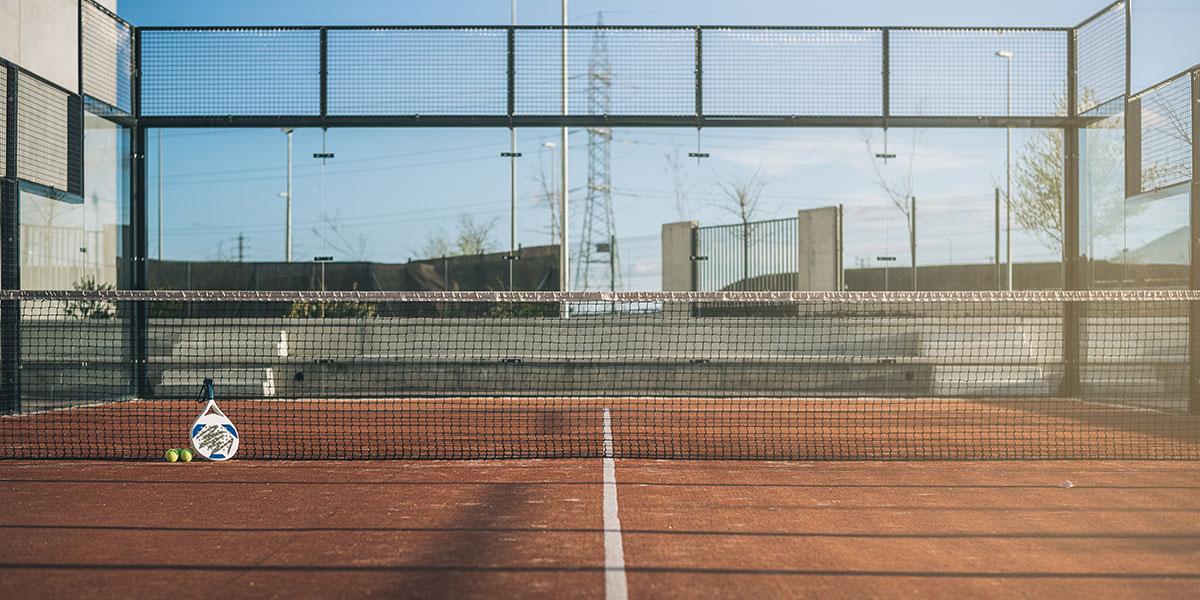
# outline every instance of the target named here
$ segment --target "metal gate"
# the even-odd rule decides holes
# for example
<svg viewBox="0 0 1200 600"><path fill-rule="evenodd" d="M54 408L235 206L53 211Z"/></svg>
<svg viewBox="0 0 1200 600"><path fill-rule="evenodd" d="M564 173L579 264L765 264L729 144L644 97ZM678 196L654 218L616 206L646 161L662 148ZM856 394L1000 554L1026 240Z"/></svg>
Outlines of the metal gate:
<svg viewBox="0 0 1200 600"><path fill-rule="evenodd" d="M694 254L695 276L698 291L785 291L799 289L799 225L797 216L763 221L701 227L695 229Z"/></svg>

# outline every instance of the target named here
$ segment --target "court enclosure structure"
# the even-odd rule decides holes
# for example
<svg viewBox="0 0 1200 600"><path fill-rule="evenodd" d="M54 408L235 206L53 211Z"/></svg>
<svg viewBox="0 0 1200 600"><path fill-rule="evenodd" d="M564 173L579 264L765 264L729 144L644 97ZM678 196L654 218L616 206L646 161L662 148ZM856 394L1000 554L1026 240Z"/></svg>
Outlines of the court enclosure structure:
<svg viewBox="0 0 1200 600"><path fill-rule="evenodd" d="M176 302L203 312L206 297L163 298L148 291L148 132L155 129L209 127L674 127L1045 128L1062 130L1062 294L1035 301L1027 316L999 308L973 315L983 319L1031 318L1038 321L1027 337L1053 341L1021 356L1020 374L1036 368L1047 387L1013 388L1011 373L1000 377L1002 396L1040 394L1061 398L1118 392L1150 379L1172 396L1168 413L1190 420L1200 406L1200 301L1188 294L1146 308L1171 306L1167 313L1146 315L1135 308L1149 297L1125 296L1110 333L1140 322L1165 327L1159 355L1130 344L1119 354L1137 374L1089 380L1089 336L1100 326L1092 309L1106 298L1068 296L1093 287L1091 232L1096 207L1107 201L1132 206L1187 193L1191 231L1200 230L1199 156L1191 143L1200 127L1200 69L1194 68L1137 94L1130 89L1130 0L1117 1L1076 26L1056 28L921 27L529 26L495 27L135 27L90 0L79 1L76 79L65 83L8 60L1 63L0 234L0 352L0 412L19 415L40 411L55 374L24 365L35 357L48 369L58 368L46 335L79 335L76 345L116 344L115 362L70 367L114 387L105 398L160 401L163 373L154 371L163 332L179 325ZM595 317L605 306L654 311L688 333L707 326L707 319L774 319L779 327L796 326L795 298L745 297L714 313L697 306L731 301L660 297L502 297L487 318L510 319L513 327L627 326L617 316ZM23 251L21 226L37 212L22 209L86 204L99 193L112 216L99 232L60 233L56 250L42 257ZM52 266L77 249L111 272L111 280L132 295L61 298L23 288L67 288ZM335 318L373 320L354 306L390 300L336 296L242 299L253 318L286 318L271 312L282 302L319 327L338 326L322 311L332 305L346 311ZM585 89L592 39L604 35L613 76L628 85L615 86L602 113L588 104ZM892 309L869 298L833 297L846 341L861 333L846 323ZM859 380L866 389L821 390L823 395L858 397L900 371L887 362ZM534 325L530 319L551 319L538 304L581 310L572 324ZM88 327L68 327L70 319L98 312L111 317L92 339ZM936 381L957 367L909 372L931 386L913 394L936 397ZM1117 198L1096 180L1116 167L1126 174ZM1089 149L1115 137L1125 149L1120 161ZM994 67L998 50L1021 62L1014 78ZM433 306L477 303L479 299L465 296L426 300ZM435 322L447 343L463 344L462 331ZM929 321L880 321L900 334ZM1189 260L1191 293L1200 292L1200 263ZM973 308L1012 306L999 296L978 298ZM22 286L23 274L49 272L42 286ZM464 395L463 388L411 391L450 398ZM667 397L670 391L639 386L631 396ZM585 389L564 384L545 393L577 396ZM981 328L972 343L985 344L1000 332ZM279 331L249 321L251 338ZM730 376L712 375L717 380L746 395ZM1200 237L1189 236L1190 257L1200 252ZM839 358L857 366L864 356L852 352ZM956 299L945 296L942 308L954 315ZM899 345L892 359L916 356ZM954 387L946 396L979 396Z"/></svg>

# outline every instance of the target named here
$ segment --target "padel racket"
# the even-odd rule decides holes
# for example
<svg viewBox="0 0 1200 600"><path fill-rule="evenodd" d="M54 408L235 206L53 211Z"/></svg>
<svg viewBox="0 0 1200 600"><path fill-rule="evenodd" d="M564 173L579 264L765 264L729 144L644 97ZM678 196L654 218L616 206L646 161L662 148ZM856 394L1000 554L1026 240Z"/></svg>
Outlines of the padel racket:
<svg viewBox="0 0 1200 600"><path fill-rule="evenodd" d="M212 379L205 378L199 399L200 403L207 400L207 404L190 429L191 443L197 454L209 460L218 461L228 460L236 454L239 444L239 435L234 425L216 404Z"/></svg>

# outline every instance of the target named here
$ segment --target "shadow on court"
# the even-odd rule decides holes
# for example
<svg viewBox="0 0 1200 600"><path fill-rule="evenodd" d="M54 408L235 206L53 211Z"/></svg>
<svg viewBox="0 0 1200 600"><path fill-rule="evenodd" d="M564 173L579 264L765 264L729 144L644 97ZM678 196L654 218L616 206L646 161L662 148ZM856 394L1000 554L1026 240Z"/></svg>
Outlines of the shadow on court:
<svg viewBox="0 0 1200 600"><path fill-rule="evenodd" d="M505 597L604 597L605 581L601 459L449 461L161 463L77 461L0 461L0 503L9 508L0 520L0 596L13 598L79 596L261 597L266 596ZM618 501L629 597L947 596L951 595L1165 597L1191 597L1200 580L1200 461L783 462L616 460Z"/></svg>

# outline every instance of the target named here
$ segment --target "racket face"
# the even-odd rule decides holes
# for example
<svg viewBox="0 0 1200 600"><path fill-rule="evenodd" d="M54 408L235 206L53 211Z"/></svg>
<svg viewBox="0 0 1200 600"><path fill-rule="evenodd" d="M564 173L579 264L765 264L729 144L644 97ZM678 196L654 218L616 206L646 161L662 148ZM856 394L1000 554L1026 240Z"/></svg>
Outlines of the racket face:
<svg viewBox="0 0 1200 600"><path fill-rule="evenodd" d="M223 461L233 457L237 452L240 440L237 430L229 419L220 413L209 413L207 406L205 412L195 421L190 431L192 446L200 456L213 461Z"/></svg>

